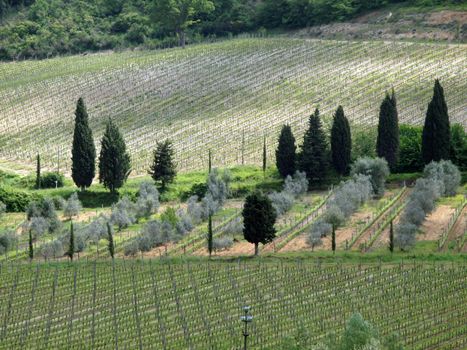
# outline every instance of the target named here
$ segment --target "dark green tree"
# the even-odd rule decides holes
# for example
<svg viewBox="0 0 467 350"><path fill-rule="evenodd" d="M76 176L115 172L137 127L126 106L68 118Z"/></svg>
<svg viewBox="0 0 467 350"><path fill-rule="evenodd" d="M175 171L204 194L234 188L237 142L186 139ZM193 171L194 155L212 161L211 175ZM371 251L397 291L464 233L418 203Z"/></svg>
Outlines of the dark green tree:
<svg viewBox="0 0 467 350"><path fill-rule="evenodd" d="M459 167L459 170L463 171L467 171L467 134L464 128L461 124L454 124L451 128L451 159L453 163Z"/></svg>
<svg viewBox="0 0 467 350"><path fill-rule="evenodd" d="M390 221L390 226L389 245L389 249L392 254L394 250L394 235L393 224L393 220Z"/></svg>
<svg viewBox="0 0 467 350"><path fill-rule="evenodd" d="M109 253L112 259L114 259L115 249L113 237L112 232L112 230L109 222L107 222L108 243L108 245Z"/></svg>
<svg viewBox="0 0 467 350"><path fill-rule="evenodd" d="M212 156L211 151L209 148L208 155L208 173L211 173L212 167Z"/></svg>
<svg viewBox="0 0 467 350"><path fill-rule="evenodd" d="M211 259L211 257L213 250L213 240L212 221L212 216L211 213L208 217L208 233L207 237L208 243L208 248L209 256Z"/></svg>
<svg viewBox="0 0 467 350"><path fill-rule="evenodd" d="M173 182L176 175L176 166L173 159L174 157L174 152L172 143L169 139L161 143L157 142L156 150L154 150L154 157L153 162L150 168L149 173L155 182L161 184L162 189L165 189L167 184Z"/></svg>
<svg viewBox="0 0 467 350"><path fill-rule="evenodd" d="M450 157L450 125L447 106L445 100L444 91L438 79L435 82L434 93L431 101L428 106L422 137L422 157L425 164L427 164L433 161L448 160Z"/></svg>
<svg viewBox="0 0 467 350"><path fill-rule="evenodd" d="M35 185L36 189L40 189L41 179L41 171L40 156L41 155L37 154L36 161L36 183Z"/></svg>
<svg viewBox="0 0 467 350"><path fill-rule="evenodd" d="M255 245L255 256L259 255L259 243L265 244L271 242L275 237L276 231L274 227L277 215L275 210L272 205L271 200L265 195L259 192L255 192L246 198L242 213L244 222L244 230L243 228L244 237L247 241Z"/></svg>
<svg viewBox="0 0 467 350"><path fill-rule="evenodd" d="M72 173L72 178L75 184L83 191L92 184L92 181L95 175L95 164L96 152L91 130L88 124L88 116L85 104L82 98L77 101L77 106L75 114L75 124L72 148L72 165L71 169Z"/></svg>
<svg viewBox="0 0 467 350"><path fill-rule="evenodd" d="M131 171L131 166L130 157L126 150L126 145L122 135L119 130L116 124L109 118L101 143L101 149L99 159L99 182L104 184L104 186L114 193L125 183Z"/></svg>
<svg viewBox="0 0 467 350"><path fill-rule="evenodd" d="M265 174L267 165L267 153L266 140L266 136L264 136L263 141L263 153L262 166L263 174Z"/></svg>
<svg viewBox="0 0 467 350"><path fill-rule="evenodd" d="M310 185L316 183L320 183L326 178L329 163L328 158L328 152L326 138L325 134L323 130L318 109L309 117L309 127L304 136L304 139L299 156L299 169L307 174Z"/></svg>
<svg viewBox="0 0 467 350"><path fill-rule="evenodd" d="M280 174L283 178L287 177L288 175L292 176L296 170L296 150L295 139L290 126L288 125L283 125L279 138L278 143L278 147L276 151L276 165L278 170Z"/></svg>
<svg viewBox="0 0 467 350"><path fill-rule="evenodd" d="M34 251L33 242L32 231L30 228L29 233L29 238L28 242L29 246L28 253L30 261L32 261L34 257Z"/></svg>
<svg viewBox="0 0 467 350"><path fill-rule="evenodd" d="M72 262L73 260L75 250L74 237L74 231L73 222L71 222L70 229L69 246L68 248L67 255L70 259Z"/></svg>
<svg viewBox="0 0 467 350"><path fill-rule="evenodd" d="M350 170L352 141L350 127L348 120L345 116L342 106L339 106L335 113L331 130L331 146L332 162L334 167L338 174L343 175L348 175Z"/></svg>
<svg viewBox="0 0 467 350"><path fill-rule="evenodd" d="M398 163L400 146L399 143L399 134L398 115L396 105L396 100L394 92L393 92L392 96L386 95L380 107L377 139L376 146L377 155L382 158L385 158L391 171L395 171Z"/></svg>

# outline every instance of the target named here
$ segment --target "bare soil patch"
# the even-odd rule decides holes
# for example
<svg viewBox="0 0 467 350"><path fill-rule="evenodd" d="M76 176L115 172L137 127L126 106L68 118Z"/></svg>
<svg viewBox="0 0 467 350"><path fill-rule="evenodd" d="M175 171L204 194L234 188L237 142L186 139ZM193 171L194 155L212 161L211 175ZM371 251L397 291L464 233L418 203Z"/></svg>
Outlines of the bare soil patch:
<svg viewBox="0 0 467 350"><path fill-rule="evenodd" d="M426 219L421 228L421 233L417 236L417 240L424 241L436 241L440 238L443 233L447 228L452 215L453 215L455 209L450 206L446 205L439 205Z"/></svg>

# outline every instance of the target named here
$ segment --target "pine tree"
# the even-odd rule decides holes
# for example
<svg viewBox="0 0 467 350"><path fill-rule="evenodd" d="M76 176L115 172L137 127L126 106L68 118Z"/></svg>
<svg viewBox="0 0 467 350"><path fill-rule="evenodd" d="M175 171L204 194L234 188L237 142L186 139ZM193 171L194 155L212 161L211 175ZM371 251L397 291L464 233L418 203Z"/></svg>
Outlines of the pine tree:
<svg viewBox="0 0 467 350"><path fill-rule="evenodd" d="M264 136L263 143L263 160L262 166L263 174L265 175L267 164L267 153L266 140L266 136Z"/></svg>
<svg viewBox="0 0 467 350"><path fill-rule="evenodd" d="M71 261L73 261L74 251L75 251L74 238L74 231L73 222L71 222L70 230L69 247L67 253L67 254Z"/></svg>
<svg viewBox="0 0 467 350"><path fill-rule="evenodd" d="M275 237L276 230L275 230L274 226L276 219L276 212L272 205L271 200L266 196L258 192L255 192L246 198L242 214L243 215L244 227L243 231L245 240L255 245L255 255L259 255L259 243L265 244L271 242Z"/></svg>
<svg viewBox="0 0 467 350"><path fill-rule="evenodd" d="M389 249L392 254L394 250L394 237L393 224L393 220L391 220L390 223L390 234L389 239L390 237L389 245Z"/></svg>
<svg viewBox="0 0 467 350"><path fill-rule="evenodd" d="M393 92L392 96L386 95L380 107L379 118L377 142L376 149L377 147L377 155L382 158L386 159L391 170L391 171L395 171L398 163L399 155L399 134L398 115L396 105L396 100L394 92Z"/></svg>
<svg viewBox="0 0 467 350"><path fill-rule="evenodd" d="M83 190L90 186L95 175L95 164L96 152L91 130L88 124L88 116L84 102L82 98L77 101L77 106L75 114L75 124L72 148L72 177L75 184Z"/></svg>
<svg viewBox="0 0 467 350"><path fill-rule="evenodd" d="M348 119L345 117L343 107L339 105L334 116L331 132L331 146L332 162L334 167L338 174L343 175L348 175L350 170L351 156L351 133Z"/></svg>
<svg viewBox="0 0 467 350"><path fill-rule="evenodd" d="M328 155L326 137L323 130L318 109L316 109L313 115L310 116L309 123L309 129L305 132L304 139L299 156L299 169L307 174L310 185L317 182L319 183L323 181L327 175L328 163Z"/></svg>
<svg viewBox="0 0 467 350"><path fill-rule="evenodd" d="M212 215L210 214L208 218L208 247L209 257L211 258L212 253L213 249L213 240L212 221Z"/></svg>
<svg viewBox="0 0 467 350"><path fill-rule="evenodd" d="M156 150L154 150L154 156L153 163L150 168L149 173L152 177L155 182L161 184L161 188L165 189L167 184L173 182L176 175L176 167L173 159L174 157L174 152L172 143L169 139L165 141L157 144Z"/></svg>
<svg viewBox="0 0 467 350"><path fill-rule="evenodd" d="M41 171L40 156L41 155L37 154L36 161L36 186L35 184L36 189L40 189L41 181Z"/></svg>
<svg viewBox="0 0 467 350"><path fill-rule="evenodd" d="M276 151L276 165L278 170L280 174L283 178L287 177L288 175L292 176L296 170L296 150L295 139L292 132L290 125L283 125L279 138L278 143L278 147Z"/></svg>
<svg viewBox="0 0 467 350"><path fill-rule="evenodd" d="M446 104L444 95L444 91L438 80L435 80L434 93L431 101L428 106L422 137L422 153L423 161L427 164L433 161L448 160L450 156L450 125L447 105Z"/></svg>
<svg viewBox="0 0 467 350"><path fill-rule="evenodd" d="M29 248L28 253L30 261L32 261L34 257L34 251L33 242L32 231L30 228L29 233Z"/></svg>
<svg viewBox="0 0 467 350"><path fill-rule="evenodd" d="M125 142L116 124L109 118L101 143L101 149L99 159L99 182L104 184L104 186L114 193L124 184L128 177L131 170L130 156L127 154Z"/></svg>
<svg viewBox="0 0 467 350"><path fill-rule="evenodd" d="M111 227L109 222L107 222L108 243L108 245L109 253L112 259L114 259L115 250L113 237Z"/></svg>

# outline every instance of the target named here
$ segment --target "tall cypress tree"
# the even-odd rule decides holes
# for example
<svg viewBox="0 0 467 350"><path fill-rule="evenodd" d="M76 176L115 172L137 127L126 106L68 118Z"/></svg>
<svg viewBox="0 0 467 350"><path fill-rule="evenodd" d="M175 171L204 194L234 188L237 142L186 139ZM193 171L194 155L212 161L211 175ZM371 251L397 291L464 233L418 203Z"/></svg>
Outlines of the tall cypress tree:
<svg viewBox="0 0 467 350"><path fill-rule="evenodd" d="M309 181L310 185L317 182L322 182L326 176L329 163L328 160L328 154L326 138L325 134L323 130L318 109L316 109L313 115L310 116L309 121L309 127L304 136L304 139L299 156L299 169L305 172Z"/></svg>
<svg viewBox="0 0 467 350"><path fill-rule="evenodd" d="M77 106L75 114L75 124L72 148L72 178L75 184L83 190L90 186L95 175L95 164L96 152L91 130L88 124L88 116L85 104L82 98L77 101Z"/></svg>
<svg viewBox="0 0 467 350"><path fill-rule="evenodd" d="M445 101L444 91L438 79L435 82L434 93L431 101L428 106L422 137L422 155L423 161L427 164L433 161L448 160L450 156L450 125L447 105Z"/></svg>
<svg viewBox="0 0 467 350"><path fill-rule="evenodd" d="M67 253L67 254L71 261L73 261L74 251L75 251L74 238L74 231L73 222L71 222L70 230L69 247Z"/></svg>
<svg viewBox="0 0 467 350"><path fill-rule="evenodd" d="M34 251L33 242L32 231L30 228L29 233L29 242L28 240L29 246L28 253L30 261L32 261L34 257Z"/></svg>
<svg viewBox="0 0 467 350"><path fill-rule="evenodd" d="M109 118L101 143L101 149L99 159L99 182L104 184L104 186L114 193L122 186L127 179L131 170L130 157L126 150L126 145L122 135L119 130L116 124Z"/></svg>
<svg viewBox="0 0 467 350"><path fill-rule="evenodd" d="M176 166L173 159L174 157L174 152L172 143L169 139L161 143L157 142L156 150L154 150L154 157L153 162L150 168L149 173L155 182L161 182L161 188L165 189L167 184L173 182L176 175Z"/></svg>
<svg viewBox="0 0 467 350"><path fill-rule="evenodd" d="M36 189L40 189L41 181L41 169L40 156L41 155L37 154L36 161Z"/></svg>
<svg viewBox="0 0 467 350"><path fill-rule="evenodd" d="M389 244L389 249L392 254L394 250L394 235L393 224L393 220L391 220L390 223L390 232L389 239L390 237Z"/></svg>
<svg viewBox="0 0 467 350"><path fill-rule="evenodd" d="M265 174L267 165L267 153L266 140L266 136L264 136L263 141L263 153L262 166L263 174Z"/></svg>
<svg viewBox="0 0 467 350"><path fill-rule="evenodd" d="M290 125L283 125L279 138L278 143L278 147L276 151L276 165L279 172L281 176L285 178L289 175L294 175L296 168L296 150L295 139L292 132Z"/></svg>
<svg viewBox="0 0 467 350"><path fill-rule="evenodd" d="M108 245L109 253L112 259L114 259L115 249L113 237L111 227L109 222L107 222L108 243Z"/></svg>
<svg viewBox="0 0 467 350"><path fill-rule="evenodd" d="M379 118L377 142L377 155L382 158L386 159L392 172L396 169L399 157L399 134L398 115L396 105L396 100L394 92L393 92L392 96L386 95L380 107Z"/></svg>
<svg viewBox="0 0 467 350"><path fill-rule="evenodd" d="M213 240L212 221L212 216L213 215L209 214L208 221L208 247L209 257L211 258L212 253L213 249Z"/></svg>
<svg viewBox="0 0 467 350"><path fill-rule="evenodd" d="M342 106L339 106L335 113L331 130L331 144L332 162L334 167L338 174L347 176L350 170L351 156L351 135L350 126L348 120L345 116Z"/></svg>

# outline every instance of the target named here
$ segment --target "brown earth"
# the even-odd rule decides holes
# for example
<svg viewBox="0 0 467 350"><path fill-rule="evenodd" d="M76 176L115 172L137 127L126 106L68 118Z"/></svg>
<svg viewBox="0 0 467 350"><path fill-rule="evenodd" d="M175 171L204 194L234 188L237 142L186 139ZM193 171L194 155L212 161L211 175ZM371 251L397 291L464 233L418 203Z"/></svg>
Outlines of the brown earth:
<svg viewBox="0 0 467 350"><path fill-rule="evenodd" d="M229 256L254 255L254 245L245 241L241 241L243 242L237 242L230 248L229 249L214 253L213 256L223 256L221 257ZM206 248L202 248L192 254L199 256L208 256L208 252Z"/></svg>
<svg viewBox="0 0 467 350"><path fill-rule="evenodd" d="M435 241L439 240L443 233L447 228L450 220L455 210L455 209L450 206L446 205L439 205L425 220L421 227L421 233L417 236L417 240L424 241Z"/></svg>

